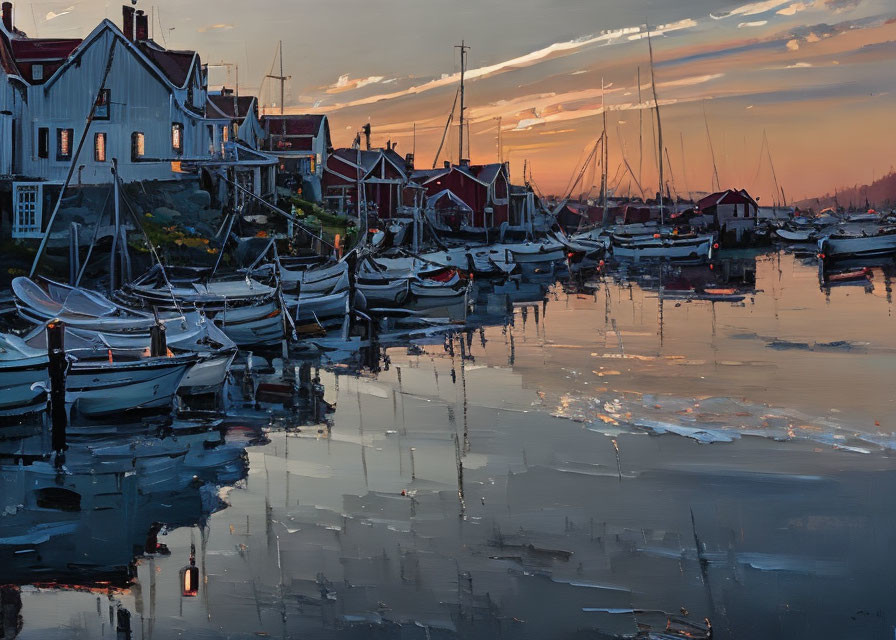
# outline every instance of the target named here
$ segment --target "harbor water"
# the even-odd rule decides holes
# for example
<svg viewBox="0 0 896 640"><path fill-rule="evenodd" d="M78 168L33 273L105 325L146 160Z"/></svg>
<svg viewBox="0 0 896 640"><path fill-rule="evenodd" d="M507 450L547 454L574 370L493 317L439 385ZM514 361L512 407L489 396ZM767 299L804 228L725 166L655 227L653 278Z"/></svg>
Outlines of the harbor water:
<svg viewBox="0 0 896 640"><path fill-rule="evenodd" d="M385 343L370 358L336 351L309 360L330 411L319 417L272 402L234 407L215 429L141 431L148 454L133 469L120 466L122 452L75 434L64 471L12 463L4 467L0 542L11 550L1 568L4 637L46 638L532 638L613 638L663 632L670 619L712 627L712 638L892 638L896 627L896 511L896 398L892 391L896 362L892 261L875 265L867 281L820 288L817 266L781 252L749 256L756 280L717 297L692 295L688 284L715 280L708 266L671 268L638 266L572 279L543 276L497 287L481 284L468 324ZM40 473L55 477L58 490L24 498ZM78 487L80 504L65 503L64 487ZM8 435L1 448L12 454L21 443Z"/></svg>

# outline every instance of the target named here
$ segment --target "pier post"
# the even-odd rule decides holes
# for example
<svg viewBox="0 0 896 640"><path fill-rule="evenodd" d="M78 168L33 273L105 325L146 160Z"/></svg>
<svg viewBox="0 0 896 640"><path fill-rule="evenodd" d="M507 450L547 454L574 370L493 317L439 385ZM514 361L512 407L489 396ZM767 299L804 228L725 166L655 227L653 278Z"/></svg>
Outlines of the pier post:
<svg viewBox="0 0 896 640"><path fill-rule="evenodd" d="M56 465L64 464L64 452L67 448L67 416L65 404L65 394L67 363L64 346L64 325L58 320L53 320L46 326L47 341L50 390L49 395L49 413L52 429L52 446L56 454Z"/></svg>
<svg viewBox="0 0 896 640"><path fill-rule="evenodd" d="M166 329L164 325L158 322L150 328L150 355L153 357L162 357L166 356L168 351L167 346Z"/></svg>

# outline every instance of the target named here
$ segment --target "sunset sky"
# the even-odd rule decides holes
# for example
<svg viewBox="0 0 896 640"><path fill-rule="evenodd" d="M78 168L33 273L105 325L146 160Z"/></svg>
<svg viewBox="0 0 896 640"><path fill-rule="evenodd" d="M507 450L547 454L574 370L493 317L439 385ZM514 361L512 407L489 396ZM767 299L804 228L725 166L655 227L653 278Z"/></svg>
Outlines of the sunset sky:
<svg viewBox="0 0 896 640"><path fill-rule="evenodd" d="M681 195L713 187L711 139L721 186L744 187L770 204L775 192L767 144L778 180L790 201L878 178L896 165L896 2L892 0L767 0L746 3L703 0L376 0L254 0L157 0L153 6L140 0L138 8L154 12L155 39L170 47L198 49L207 63L238 63L241 93L258 93L262 77L271 71L278 40L283 39L287 111L327 113L336 146L348 146L363 123L371 122L375 146L395 141L402 156L413 149L415 123L417 167L431 166L457 89L459 58L454 46L464 39L469 46L467 100L473 163L493 162L498 158L498 120L500 116L505 159L510 161L513 180L520 182L525 159L541 192L563 194L602 129L602 79L608 116L610 181L621 192L639 192L631 172L650 195L657 190L657 165L647 35L649 25L654 49L657 90L673 188ZM120 3L110 0L16 3L16 23L32 36L82 37L105 16L120 24ZM457 127L453 127L440 160L457 160ZM279 85L266 81L261 94L263 105L279 102ZM213 68L210 82L234 84L235 73ZM585 186L600 182L600 171L585 173ZM643 153L639 153L639 116L643 117ZM637 71L641 70L641 102L638 98Z"/></svg>

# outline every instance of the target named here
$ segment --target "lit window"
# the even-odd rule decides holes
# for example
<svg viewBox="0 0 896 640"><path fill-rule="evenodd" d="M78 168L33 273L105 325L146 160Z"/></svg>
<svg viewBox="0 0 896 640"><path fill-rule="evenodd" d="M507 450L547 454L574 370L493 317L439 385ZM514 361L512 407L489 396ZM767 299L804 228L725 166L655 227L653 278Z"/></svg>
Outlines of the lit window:
<svg viewBox="0 0 896 640"><path fill-rule="evenodd" d="M223 142L228 142L229 138L229 128L225 126L226 127L222 127L222 138Z"/></svg>
<svg viewBox="0 0 896 640"><path fill-rule="evenodd" d="M145 156L145 135L141 132L134 132L132 135L132 161L137 161Z"/></svg>
<svg viewBox="0 0 896 640"><path fill-rule="evenodd" d="M172 123L172 147L174 151L179 154L183 152L183 132L184 128L182 123Z"/></svg>
<svg viewBox="0 0 896 640"><path fill-rule="evenodd" d="M41 64L34 64L31 69L32 73L32 80L36 81L40 81L44 79L44 66Z"/></svg>
<svg viewBox="0 0 896 640"><path fill-rule="evenodd" d="M63 161L71 159L72 151L73 129L57 129L57 160Z"/></svg>
<svg viewBox="0 0 896 640"><path fill-rule="evenodd" d="M311 155L310 160L310 174L314 174L316 170L316 157Z"/></svg>
<svg viewBox="0 0 896 640"><path fill-rule="evenodd" d="M96 162L106 162L106 133L95 133L94 157Z"/></svg>

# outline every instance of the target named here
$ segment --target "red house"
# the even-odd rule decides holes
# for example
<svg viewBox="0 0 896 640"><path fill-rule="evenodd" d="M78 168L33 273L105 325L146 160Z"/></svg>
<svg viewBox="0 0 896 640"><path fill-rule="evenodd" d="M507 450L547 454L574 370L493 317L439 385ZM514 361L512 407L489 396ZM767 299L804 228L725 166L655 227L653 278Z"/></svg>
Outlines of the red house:
<svg viewBox="0 0 896 640"><path fill-rule="evenodd" d="M451 210L453 216L460 210L468 210L468 219L465 226L486 229L495 228L508 221L509 215L509 170L507 165L498 163L483 165L450 165L446 164L444 168L436 170L423 170L414 172L410 177L413 181L423 186L427 195L427 206L440 210Z"/></svg>
<svg viewBox="0 0 896 640"><path fill-rule="evenodd" d="M357 203L357 185L359 181L364 185L364 200L367 204L369 213L375 213L380 219L392 218L403 203L402 193L408 182L408 173L405 159L392 149L382 149L362 150L351 148L342 148L334 151L329 156L325 165L323 181L324 198L331 208L343 213L352 213Z"/></svg>

